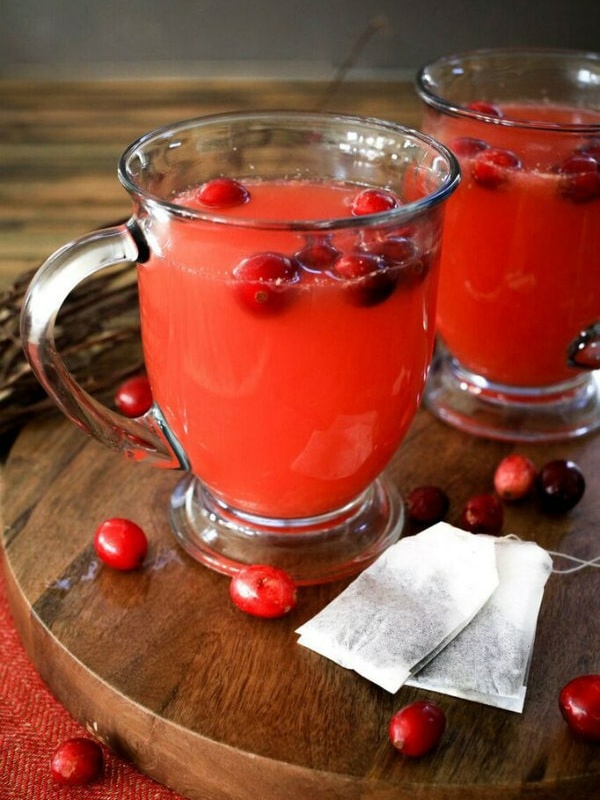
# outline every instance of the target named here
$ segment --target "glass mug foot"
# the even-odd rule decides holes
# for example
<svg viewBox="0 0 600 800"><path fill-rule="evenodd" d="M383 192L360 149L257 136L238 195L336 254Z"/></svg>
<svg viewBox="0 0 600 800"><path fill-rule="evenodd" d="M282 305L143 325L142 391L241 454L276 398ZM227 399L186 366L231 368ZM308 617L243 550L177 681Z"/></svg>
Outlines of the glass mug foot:
<svg viewBox="0 0 600 800"><path fill-rule="evenodd" d="M451 356L444 347L440 346L432 363L425 391L425 404L434 415L452 426L468 433L492 439L519 442L545 442L567 440L590 433L600 427L600 371L578 374L572 381L555 386L530 390L496 384L470 372Z"/></svg>
<svg viewBox="0 0 600 800"><path fill-rule="evenodd" d="M392 482L382 475L354 501L341 509L324 515L283 521L250 515L235 510L218 499L193 474L188 474L177 485L171 497L169 520L177 541L194 559L220 573L233 575L244 566L259 563L272 565L286 570L299 585L319 584L344 578L355 574L373 562L379 554L400 537L404 520L404 510L401 498Z"/></svg>

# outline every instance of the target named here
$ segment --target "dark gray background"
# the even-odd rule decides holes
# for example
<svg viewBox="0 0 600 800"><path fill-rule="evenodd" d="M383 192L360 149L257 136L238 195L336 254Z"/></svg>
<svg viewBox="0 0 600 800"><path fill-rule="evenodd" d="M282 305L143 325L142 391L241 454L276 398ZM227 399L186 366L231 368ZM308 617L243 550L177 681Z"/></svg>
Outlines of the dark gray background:
<svg viewBox="0 0 600 800"><path fill-rule="evenodd" d="M407 77L421 64L442 54L471 48L514 45L553 46L600 51L600 0L360 0L0 0L0 77L72 77L156 75L233 75L329 78L346 59L358 37L375 17L385 17L386 23L362 50L351 74L355 77Z"/></svg>

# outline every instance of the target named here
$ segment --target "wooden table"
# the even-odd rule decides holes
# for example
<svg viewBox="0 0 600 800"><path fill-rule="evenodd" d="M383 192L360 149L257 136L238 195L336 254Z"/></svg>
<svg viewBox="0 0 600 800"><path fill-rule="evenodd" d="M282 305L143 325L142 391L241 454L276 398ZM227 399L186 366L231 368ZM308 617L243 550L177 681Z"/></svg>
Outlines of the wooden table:
<svg viewBox="0 0 600 800"><path fill-rule="evenodd" d="M29 655L58 698L90 730L145 771L190 798L224 800L299 798L398 800L508 800L519 797L564 800L597 796L600 791L600 749L572 738L557 709L557 692L568 679L583 672L600 672L597 571L590 569L568 576L551 576L541 611L524 713L519 715L436 694L448 715L448 731L437 751L423 760L407 761L394 752L387 741L387 721L395 709L425 693L405 687L394 697L297 645L294 629L340 591L340 584L303 590L295 614L271 624L244 616L229 604L227 580L195 564L175 546L165 520L166 501L177 476L124 462L57 417L33 422L19 434L4 466L3 531L4 564L11 608ZM217 111L256 107L315 108L325 88L321 85L239 81L153 82L76 84L1 83L0 279L6 283L70 238L99 223L127 215L130 203L114 176L117 158L128 142L147 129L180 118ZM393 478L403 490L425 482L444 485L453 501L447 521L456 524L465 499L490 488L495 465L512 445L473 439L447 427L421 411L390 470ZM568 516L547 517L533 500L507 509L505 531L584 558L598 555L600 520L600 453L596 436L568 444L518 447L538 463L567 454L579 462L589 481L583 501ZM90 534L102 518L134 515L151 536L151 560L143 572L122 576L96 566ZM409 85L359 83L342 85L326 108L380 116L416 125L419 110Z"/></svg>

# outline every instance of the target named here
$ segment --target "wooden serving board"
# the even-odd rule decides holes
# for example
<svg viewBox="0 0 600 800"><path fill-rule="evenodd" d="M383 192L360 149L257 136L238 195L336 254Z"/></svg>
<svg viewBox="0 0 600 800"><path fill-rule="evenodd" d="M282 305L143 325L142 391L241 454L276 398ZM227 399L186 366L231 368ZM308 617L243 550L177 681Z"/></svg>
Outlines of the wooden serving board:
<svg viewBox="0 0 600 800"><path fill-rule="evenodd" d="M63 420L54 418L29 424L14 443L5 468L3 545L9 597L17 626L30 657L59 700L99 738L151 776L189 798L207 800L358 800L465 800L528 797L567 800L600 796L600 747L574 739L560 716L556 698L564 682L581 673L600 672L598 593L600 577L595 569L549 578L542 606L523 715L405 687L393 696L297 644L295 628L322 608L343 587L341 583L302 589L298 609L282 620L264 621L241 614L228 600L228 580L193 562L174 542L166 522L167 498L179 475L124 461ZM404 489L427 482L445 486L453 503L447 520L456 525L462 504L469 496L489 490L496 462L513 449L509 444L477 440L451 429L421 411L390 472ZM505 531L584 558L600 553L600 455L597 437L560 445L519 447L540 465L552 457L574 457L588 478L587 495L569 515L545 517L534 499L507 509ZM419 760L408 760L396 753L387 740L387 724L392 713L406 703L423 697L433 697L445 708L449 725L438 750ZM151 543L148 563L138 573L122 574L99 565L92 547L93 531L102 520L114 516L132 517L147 530Z"/></svg>

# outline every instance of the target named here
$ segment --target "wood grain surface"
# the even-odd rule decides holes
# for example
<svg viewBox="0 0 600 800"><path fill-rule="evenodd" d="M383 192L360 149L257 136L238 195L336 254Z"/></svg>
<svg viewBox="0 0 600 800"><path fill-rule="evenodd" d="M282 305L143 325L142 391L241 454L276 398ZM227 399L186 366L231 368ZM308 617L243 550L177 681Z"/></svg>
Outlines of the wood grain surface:
<svg viewBox="0 0 600 800"><path fill-rule="evenodd" d="M394 697L296 644L295 629L342 589L340 584L302 590L299 607L289 618L268 623L241 615L228 601L228 581L191 561L174 543L166 523L166 503L178 475L124 462L57 417L33 422L19 434L3 470L2 552L12 610L30 657L61 702L93 732L148 773L191 799L222 800L322 798L328 800L465 800L534 797L546 800L593 798L600 795L600 750L571 737L557 710L557 691L573 675L600 670L597 570L550 578L542 605L524 713L520 715L436 695L448 714L448 730L438 751L424 759L409 762L392 751L387 739L388 718L398 707L425 693L405 687ZM226 79L93 82L0 81L0 287L40 262L54 249L89 229L129 214L130 201L116 179L117 158L126 146L145 131L174 120L211 113L256 108L316 109L372 115L416 126L421 115L410 84L346 82L329 97L325 83ZM449 428L420 412L390 471L403 491L422 482L444 485L453 500L448 520L455 524L466 497L490 489L494 466L512 446L474 439ZM584 557L597 556L600 546L600 455L597 436L565 445L519 447L539 464L557 455L577 459L589 481L581 504L565 517L545 517L534 501L507 509L505 529L545 547ZM93 530L102 519L118 515L135 517L151 538L150 560L138 574L119 574L97 566L92 547Z"/></svg>
<svg viewBox="0 0 600 800"><path fill-rule="evenodd" d="M191 80L159 80L70 82L0 81L0 279L0 287L21 272L31 268L69 240L102 223L128 215L131 205L116 176L117 161L128 144L149 130L182 119L222 112L262 109L322 110L380 117L416 127L420 117L416 95L409 83L385 82L345 82L330 95L327 83L233 79Z"/></svg>
<svg viewBox="0 0 600 800"><path fill-rule="evenodd" d="M556 700L562 684L579 673L600 672L597 571L591 569L549 579L541 612L523 715L405 687L394 696L298 645L294 629L324 606L345 584L302 589L298 609L287 618L269 622L245 616L228 601L228 580L191 561L174 543L165 520L168 496L179 475L132 464L90 440L66 421L53 419L28 425L14 444L5 471L3 547L10 603L29 655L59 700L96 735L147 773L193 800L235 800L297 798L466 800L535 797L547 800L594 798L600 790L600 749L573 738L560 715ZM421 412L390 470L402 489L427 482L446 486L453 503L447 520L455 524L466 497L490 488L495 463L511 446L466 437ZM597 488L599 465L597 438L565 445L524 449L537 461L569 453L591 479L584 499L568 516L546 517L534 500L507 508L505 531L584 558L598 555L599 502ZM396 754L386 738L390 714L410 700L432 696L447 710L448 728L440 747L426 758L410 761ZM100 566L91 547L94 528L108 516L131 516L146 529L151 541L149 559L141 571L125 575Z"/></svg>

